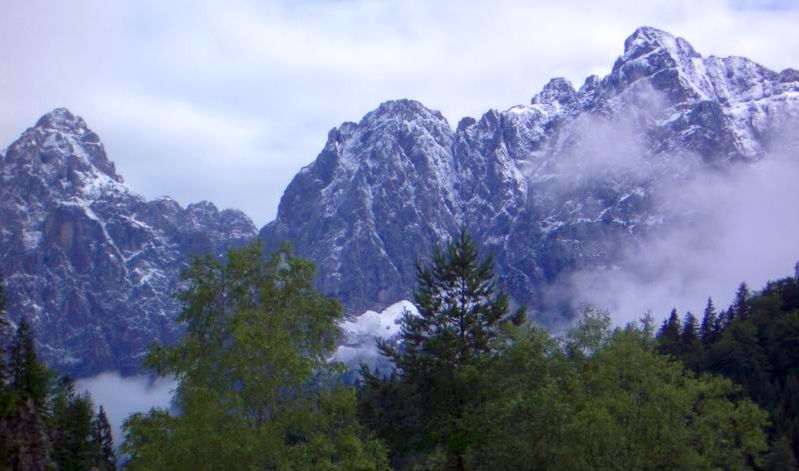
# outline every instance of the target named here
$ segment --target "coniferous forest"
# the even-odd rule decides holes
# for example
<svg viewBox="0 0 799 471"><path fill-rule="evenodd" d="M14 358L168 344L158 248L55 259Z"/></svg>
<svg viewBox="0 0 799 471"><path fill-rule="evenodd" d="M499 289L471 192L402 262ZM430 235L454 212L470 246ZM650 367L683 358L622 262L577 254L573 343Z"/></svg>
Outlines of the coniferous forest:
<svg viewBox="0 0 799 471"><path fill-rule="evenodd" d="M418 314L404 313L399 342L377 341L378 351L396 367L388 372L362 366L357 384L347 382L344 367L329 360L340 336L341 305L314 289L315 266L284 247L268 255L258 243L228 253L226 260L198 257L183 275L182 311L177 321L186 325L186 334L176 346L153 346L145 363L156 375L173 375L178 381L172 409L133 414L125 421L117 449L104 411L78 392L70 377L59 377L38 360L30 326L24 319L13 330L3 315L0 378L0 462L5 470L108 470L120 467L135 470L526 470L793 470L799 455L799 266L795 277L770 282L758 292L741 285L731 306L719 310L710 298L702 315L673 311L659 327L650 313L635 323L615 328L608 312L585 306L570 331L556 336L528 321L524 307L515 307L496 283L492 261L464 231L419 263L415 298Z"/></svg>
<svg viewBox="0 0 799 471"><path fill-rule="evenodd" d="M0 385L0 470L90 470L107 471L117 469L114 443L110 424L102 405L96 411L89 394L77 394L73 379L68 376L58 376L38 359L32 330L28 322L23 318L12 335L5 314L5 297L0 283Z"/></svg>

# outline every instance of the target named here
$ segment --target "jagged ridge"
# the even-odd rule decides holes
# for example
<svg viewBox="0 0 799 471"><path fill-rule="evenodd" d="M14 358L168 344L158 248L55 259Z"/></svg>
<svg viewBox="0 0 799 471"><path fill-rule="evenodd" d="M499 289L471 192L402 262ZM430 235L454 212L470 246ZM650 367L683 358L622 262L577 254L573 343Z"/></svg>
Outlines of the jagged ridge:
<svg viewBox="0 0 799 471"><path fill-rule="evenodd" d="M626 40L624 51L606 77L589 76L577 91L565 78L552 79L528 104L486 113L479 120L463 118L454 131L439 113L411 100L388 101L356 123L346 123L330 132L327 143L315 161L296 176L283 195L276 220L262 229L260 235L271 246L290 239L299 253L320 263L320 288L344 301L352 314L408 298L414 282L414 260L465 224L486 247L495 252L501 281L517 301L557 316L562 296L549 289L556 280L584 266L611 266L621 249L673 219L668 207L651 199L653 187L683 181L698 167L721 167L759 160L786 130L799 123L799 74L791 68L777 74L745 58L701 57L686 40L651 27L641 27Z"/></svg>
<svg viewBox="0 0 799 471"><path fill-rule="evenodd" d="M128 188L109 159L98 136L82 120L61 107L45 115L6 150L0 162L0 216L2 220L0 258L7 285L11 317L28 316L34 325L44 358L52 367L81 376L112 369L128 373L138 370L142 357L152 341L172 342L181 331L173 321L178 308L174 297L180 272L192 254L221 253L228 247L252 240L257 232L250 219L238 210L219 210L208 201L183 207L169 197L148 201Z"/></svg>
<svg viewBox="0 0 799 471"><path fill-rule="evenodd" d="M517 302L524 302L557 320L561 301L570 295L550 290L557 280L582 267L613 266L621 249L680 217L652 196L657 186L683 183L699 167L723 169L739 162L755 162L776 146L795 151L799 143L786 132L799 125L799 72L790 69L777 73L744 58L701 57L686 41L654 28L639 28L625 43L625 50L606 77L590 76L578 90L564 79L553 79L526 105L488 112L478 119L463 118L453 130L441 114L411 100L387 101L357 123L345 123L331 131L319 157L295 176L281 200L277 219L260 230L268 248L289 239L299 254L318 262L321 290L344 301L351 315L407 299L415 280L415 257L429 253L431 246L467 225L483 245L496 253L499 278ZM178 307L173 297L179 273L192 253L222 253L227 247L251 240L256 234L250 220L239 211L218 210L208 202L183 207L169 198L147 201L128 188L108 158L98 136L67 110L57 109L43 117L0 155L0 262L8 283L12 317L32 316L46 360L59 369L81 376L107 369L135 372L151 340L170 342L181 332L172 323Z"/></svg>

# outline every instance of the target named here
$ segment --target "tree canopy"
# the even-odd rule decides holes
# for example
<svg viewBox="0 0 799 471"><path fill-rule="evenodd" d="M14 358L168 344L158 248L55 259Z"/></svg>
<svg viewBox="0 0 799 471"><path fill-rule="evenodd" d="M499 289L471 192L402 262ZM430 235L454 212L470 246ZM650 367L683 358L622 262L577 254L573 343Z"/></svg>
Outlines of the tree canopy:
<svg viewBox="0 0 799 471"><path fill-rule="evenodd" d="M286 247L265 260L259 242L239 250L231 250L224 262L208 257L198 258L182 276L187 288L179 296L185 307L177 320L186 323L186 334L177 346L152 348L146 363L161 375L174 375L178 382L174 406L178 413L155 409L146 414L134 414L125 423L126 440L123 448L130 456L129 469L215 470L229 468L233 462L237 469L318 470L376 470L387 469L381 444L369 438L357 422L354 392L335 383L336 366L327 363L339 334L337 323L343 315L339 303L321 296L313 287L314 266L292 255Z"/></svg>
<svg viewBox="0 0 799 471"><path fill-rule="evenodd" d="M464 469L464 455L471 442L470 431L463 422L466 414L479 396L473 368L482 356L489 352L491 342L498 335L501 320L523 321L526 312L521 308L509 319L509 297L496 286L492 257L481 258L475 242L464 229L444 249L436 247L430 265L419 263L417 267L417 287L414 295L418 316L407 312L403 315L398 348L386 341L378 340L378 350L396 365L396 374L388 378L379 378L364 367L364 389L362 410L375 414L366 418L395 451L393 458L394 463L412 462L420 452L439 449L446 455L447 468ZM384 420L389 417L400 420L402 435L398 435L392 424Z"/></svg>

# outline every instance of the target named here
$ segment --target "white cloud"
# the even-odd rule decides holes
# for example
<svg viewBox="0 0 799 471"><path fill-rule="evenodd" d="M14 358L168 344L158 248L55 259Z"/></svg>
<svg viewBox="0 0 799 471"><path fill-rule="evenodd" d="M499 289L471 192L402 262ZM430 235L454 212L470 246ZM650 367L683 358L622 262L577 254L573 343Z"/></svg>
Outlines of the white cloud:
<svg viewBox="0 0 799 471"><path fill-rule="evenodd" d="M785 2L659 0L635 3L621 0L540 2L500 0L496 2L397 0L296 1L156 2L121 3L86 0L65 3L35 0L7 5L0 20L0 142L9 143L42 113L56 106L66 106L84 116L105 142L120 171L134 189L150 197L171 194L184 203L205 199L246 210L259 226L274 217L280 195L296 171L316 157L330 128L345 120L356 120L386 99L410 97L442 111L453 124L461 117L525 102L553 76L565 76L579 85L586 75L607 73L622 48L623 39L641 24L657 26L687 38L702 54L745 55L774 69L799 65L799 36L794 33L799 11Z"/></svg>
<svg viewBox="0 0 799 471"><path fill-rule="evenodd" d="M169 409L176 382L171 379L156 379L143 375L139 376L121 377L117 372L106 372L96 376L79 380L76 384L76 389L81 393L89 391L96 406L103 406L112 425L115 444L121 444L123 440L121 433L121 427L124 420L134 412L145 412L154 407L159 407Z"/></svg>
<svg viewBox="0 0 799 471"><path fill-rule="evenodd" d="M620 269L578 272L571 280L581 297L574 302L596 304L611 311L616 321L621 324L637 319L650 308L657 318L663 317L675 306L683 313L688 310L700 314L708 297L712 297L718 307L725 308L730 304L739 283L745 282L753 289L761 289L767 281L792 274L794 262L799 259L796 235L799 231L799 215L794 204L799 198L799 162L795 157L770 156L751 167L739 167L729 175L710 171L703 172L675 187L661 190L656 198L668 203L675 214L690 215L686 221L663 227L629 251L618 263Z"/></svg>

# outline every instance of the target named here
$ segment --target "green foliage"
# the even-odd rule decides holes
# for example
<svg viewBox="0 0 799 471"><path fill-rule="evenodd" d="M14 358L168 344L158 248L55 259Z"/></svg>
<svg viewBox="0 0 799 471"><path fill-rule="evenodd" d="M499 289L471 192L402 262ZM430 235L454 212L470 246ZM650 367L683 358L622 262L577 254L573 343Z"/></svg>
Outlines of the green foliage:
<svg viewBox="0 0 799 471"><path fill-rule="evenodd" d="M682 342L680 336L682 328L681 321L675 307L671 312L667 320L664 321L658 334L658 350L665 355L677 356L683 351Z"/></svg>
<svg viewBox="0 0 799 471"><path fill-rule="evenodd" d="M53 385L53 373L37 358L32 328L24 317L20 322L9 349L10 382L7 386L6 405L0 417L0 469L49 469L56 466L59 470L116 469L99 466L99 448L92 439L94 406L89 396L76 394L73 380L65 376Z"/></svg>
<svg viewBox="0 0 799 471"><path fill-rule="evenodd" d="M206 257L196 260L183 276L188 287L180 296L185 306L178 320L187 324L187 333L176 347L153 347L146 363L160 374L172 374L178 379L175 402L179 416L155 409L146 414L133 414L124 424L126 439L122 449L130 455L129 469L211 470L222 469L333 470L387 470L382 446L367 437L357 422L354 391L338 386L327 386L336 371L327 362L339 334L337 322L342 316L340 304L324 297L313 288L314 267L310 262L293 257L285 247L264 262L260 243L230 252L225 263Z"/></svg>
<svg viewBox="0 0 799 471"><path fill-rule="evenodd" d="M94 407L89 395L78 395L75 391L74 383L70 377L63 377L58 383L52 399L51 433L53 444L53 458L58 466L58 470L71 471L77 471L89 469L97 463L98 449L92 439L92 421L94 413Z"/></svg>
<svg viewBox="0 0 799 471"><path fill-rule="evenodd" d="M111 471L116 470L117 463L111 426L109 422L104 409L101 405L92 423L92 436L91 441L95 451L94 461L100 471Z"/></svg>
<svg viewBox="0 0 799 471"><path fill-rule="evenodd" d="M769 283L761 292L753 295L744 283L739 286L733 303L725 314L718 316L724 319L705 341L700 353L684 351L674 355L696 371L721 374L741 386L743 396L750 398L770 414L771 425L768 429L772 444L772 451L769 455L770 460L783 459L787 450L791 450L794 460L799 454L799 279L793 277ZM669 341L661 334L659 341L662 345Z"/></svg>
<svg viewBox="0 0 799 471"><path fill-rule="evenodd" d="M52 372L42 363L38 359L35 347L32 328L26 318L21 318L15 336L10 347L10 369L11 385L18 398L24 401L29 399L33 401L37 409L45 411L45 402L49 393Z"/></svg>
<svg viewBox="0 0 799 471"><path fill-rule="evenodd" d="M708 298L707 304L704 312L699 334L704 348L716 341L720 333L719 330L719 319L715 307L711 298Z"/></svg>
<svg viewBox="0 0 799 471"><path fill-rule="evenodd" d="M762 429L766 424L766 414L749 401L732 401L737 389L727 380L711 377L695 377L678 363L652 351L649 329L631 326L623 330L609 331L606 314L590 310L587 318L563 340L556 340L540 329L528 326L512 329L506 338L497 342L494 354L482 360L479 368L486 391L481 406L473 410L468 421L476 436L468 455L469 469L481 470L706 469L748 469L748 463L757 462L766 445Z"/></svg>
<svg viewBox="0 0 799 471"><path fill-rule="evenodd" d="M489 350L492 340L498 335L500 322L507 317L509 310L508 296L497 288L492 268L493 258L481 260L476 245L466 231L462 230L459 236L450 242L444 250L436 247L430 267L419 264L417 272L418 285L415 294L415 303L419 312L418 317L407 312L403 315L400 336L403 348L398 349L386 342L378 339L378 349L397 366L396 376L382 380L363 368L364 386L361 410L364 418L390 445L394 453L393 462L407 466L418 461L416 455L438 450L447 453L447 468L463 469L464 454L472 441L470 429L463 422L466 413L480 396L475 365ZM525 318L524 310L520 308L512 318L518 322Z"/></svg>

